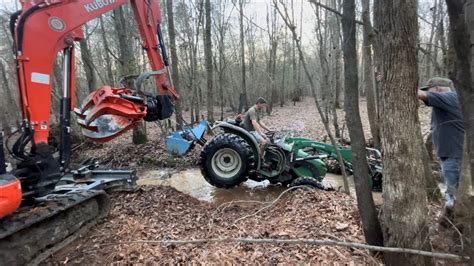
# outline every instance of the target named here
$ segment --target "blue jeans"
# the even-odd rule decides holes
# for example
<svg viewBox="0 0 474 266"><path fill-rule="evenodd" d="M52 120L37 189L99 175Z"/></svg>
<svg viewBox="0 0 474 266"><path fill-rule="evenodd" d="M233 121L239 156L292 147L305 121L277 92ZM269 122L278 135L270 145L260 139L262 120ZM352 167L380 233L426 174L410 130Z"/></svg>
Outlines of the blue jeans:
<svg viewBox="0 0 474 266"><path fill-rule="evenodd" d="M450 199L454 200L459 184L459 180L461 164L461 159L459 158L441 158L441 164L442 172L444 179L446 187L446 191L445 193L447 197L447 200L451 200Z"/></svg>

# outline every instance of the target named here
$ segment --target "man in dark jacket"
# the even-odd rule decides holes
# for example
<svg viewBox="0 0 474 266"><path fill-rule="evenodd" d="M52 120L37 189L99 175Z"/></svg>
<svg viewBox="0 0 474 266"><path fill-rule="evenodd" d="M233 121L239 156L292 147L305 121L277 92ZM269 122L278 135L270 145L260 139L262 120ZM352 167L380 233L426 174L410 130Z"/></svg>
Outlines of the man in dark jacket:
<svg viewBox="0 0 474 266"><path fill-rule="evenodd" d="M464 132L463 116L457 94L453 89L453 82L449 79L437 77L432 77L418 92L418 98L423 101L428 106L433 107L432 114L431 126L433 137L433 142L436 153L441 162L442 172L446 184L445 201L445 207L451 210L454 206L456 193L458 188L461 163L463 154Z"/></svg>

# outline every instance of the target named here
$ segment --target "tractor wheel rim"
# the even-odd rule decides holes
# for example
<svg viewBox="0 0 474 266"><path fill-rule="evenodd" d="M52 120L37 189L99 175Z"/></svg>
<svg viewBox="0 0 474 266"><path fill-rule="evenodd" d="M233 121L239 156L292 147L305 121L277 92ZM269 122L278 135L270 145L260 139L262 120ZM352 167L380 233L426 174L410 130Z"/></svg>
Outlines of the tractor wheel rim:
<svg viewBox="0 0 474 266"><path fill-rule="evenodd" d="M242 160L238 153L233 149L229 148L225 148L217 151L212 157L211 162L212 168L216 175L222 178L230 178L237 174L242 166Z"/></svg>

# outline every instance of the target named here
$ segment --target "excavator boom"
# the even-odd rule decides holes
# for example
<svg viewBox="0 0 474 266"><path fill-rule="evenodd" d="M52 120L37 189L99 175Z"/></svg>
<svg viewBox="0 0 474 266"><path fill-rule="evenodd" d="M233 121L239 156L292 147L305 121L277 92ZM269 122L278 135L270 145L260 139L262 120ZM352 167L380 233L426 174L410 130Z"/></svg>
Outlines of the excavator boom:
<svg viewBox="0 0 474 266"><path fill-rule="evenodd" d="M103 142L111 140L142 122L169 118L173 111L172 100L179 97L167 77L171 80L166 52L161 35L161 16L157 0L21 0L22 9L11 16L10 27L13 36L19 97L23 121L20 136L12 147L12 155L17 161L15 169L8 174L0 167L0 261L10 265L22 265L29 262L37 263L48 254L69 241L100 218L107 215L109 206L107 193L114 191L133 191L136 187L136 171L124 169L104 169L96 162L90 162L75 170L68 169L71 150L70 132L71 110L75 113L86 137ZM118 88L103 86L86 97L79 107L75 108L75 42L85 39L81 26L109 11L117 8L130 2L142 42L142 46L148 56L151 71L139 75L133 83ZM59 150L59 158L53 157L54 150L48 143L50 128L51 99L53 86L53 65L59 52L63 54L62 63L60 123L61 131ZM147 95L141 91L142 82L151 76L155 80L157 96ZM4 164L2 147L0 147L0 166ZM26 152L26 147L31 147L30 151Z"/></svg>
<svg viewBox="0 0 474 266"><path fill-rule="evenodd" d="M25 121L34 133L33 140L34 144L47 143L50 129L50 120L53 64L59 51L64 51L66 61L63 68L63 98L67 98L71 111L74 107L75 84L74 73L74 41L81 41L84 37L81 26L105 13L129 2L125 0L74 0L28 1L21 1L23 9L20 13L15 14L17 18L14 28L17 60L18 64L18 81L23 117ZM136 0L130 1L142 40L142 45L148 56L151 70L161 70L165 67L159 52L158 32L161 21L161 16L158 1ZM169 93L174 97L178 97L177 93L167 82L166 73L155 76L157 90L160 95Z"/></svg>

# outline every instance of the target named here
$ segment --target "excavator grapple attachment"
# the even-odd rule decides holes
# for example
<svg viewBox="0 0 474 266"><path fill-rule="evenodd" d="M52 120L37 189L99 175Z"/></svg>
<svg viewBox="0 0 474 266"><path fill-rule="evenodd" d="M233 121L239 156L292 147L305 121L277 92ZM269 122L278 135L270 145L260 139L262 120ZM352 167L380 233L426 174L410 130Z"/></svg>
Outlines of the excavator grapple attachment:
<svg viewBox="0 0 474 266"><path fill-rule="evenodd" d="M82 128L82 132L84 136L98 142L106 142L115 138L138 125L147 114L147 107L145 103L145 98L141 96L134 90L123 88L112 88L107 86L103 86L90 94L85 98L80 109L75 108L74 112L79 116L78 123Z"/></svg>

